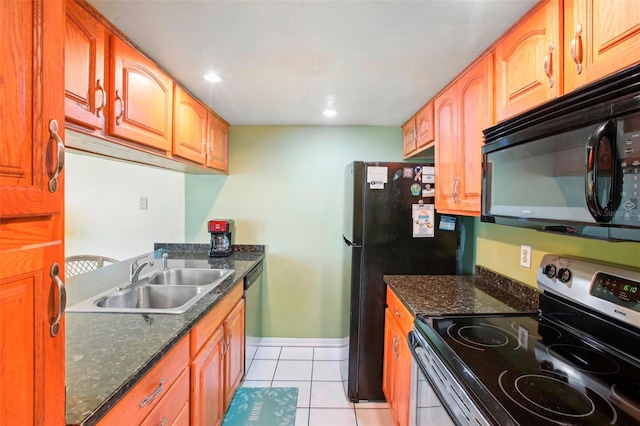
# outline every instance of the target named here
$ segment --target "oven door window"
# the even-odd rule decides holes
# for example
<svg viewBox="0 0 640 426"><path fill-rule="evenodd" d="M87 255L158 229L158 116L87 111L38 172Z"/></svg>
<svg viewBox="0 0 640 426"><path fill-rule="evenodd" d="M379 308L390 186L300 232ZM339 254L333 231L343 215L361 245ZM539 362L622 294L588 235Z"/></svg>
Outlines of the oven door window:
<svg viewBox="0 0 640 426"><path fill-rule="evenodd" d="M509 147L486 154L485 174L487 195L483 213L487 215L529 219L539 219L576 221L586 223L596 223L589 211L585 194L586 146L595 129L596 125ZM604 169L597 177L607 179ZM599 194L600 199L608 200L608 194ZM605 148L598 151L604 155L611 152ZM609 188L604 182L599 188Z"/></svg>

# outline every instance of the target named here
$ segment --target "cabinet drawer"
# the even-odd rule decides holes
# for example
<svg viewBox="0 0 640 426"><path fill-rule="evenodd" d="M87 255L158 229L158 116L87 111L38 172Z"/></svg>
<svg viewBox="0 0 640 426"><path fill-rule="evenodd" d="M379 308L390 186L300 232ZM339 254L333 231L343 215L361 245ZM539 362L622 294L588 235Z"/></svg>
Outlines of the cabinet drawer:
<svg viewBox="0 0 640 426"><path fill-rule="evenodd" d="M190 379L189 369L187 368L182 373L175 383L168 391L149 416L143 421L143 426L169 425L180 424L177 420L184 417L181 414L185 406L189 404L189 399Z"/></svg>
<svg viewBox="0 0 640 426"><path fill-rule="evenodd" d="M409 311L400 300L390 287L387 287L387 294L386 298L387 304L389 311L393 316L396 320L402 331L405 336L413 329L413 325L414 319Z"/></svg>
<svg viewBox="0 0 640 426"><path fill-rule="evenodd" d="M107 415L100 421L99 425L108 425L139 424L150 414L187 367L189 362L189 337L180 341L153 369L149 371Z"/></svg>
<svg viewBox="0 0 640 426"><path fill-rule="evenodd" d="M204 345L214 333L232 309L242 297L243 291L243 287L242 283L238 283L203 319L199 321L197 325L191 330L191 358L195 357Z"/></svg>

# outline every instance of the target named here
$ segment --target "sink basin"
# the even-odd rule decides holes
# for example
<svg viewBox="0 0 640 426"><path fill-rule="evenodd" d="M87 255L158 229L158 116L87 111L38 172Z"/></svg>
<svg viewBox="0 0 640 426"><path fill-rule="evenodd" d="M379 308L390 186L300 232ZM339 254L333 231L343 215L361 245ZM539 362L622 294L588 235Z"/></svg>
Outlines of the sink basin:
<svg viewBox="0 0 640 426"><path fill-rule="evenodd" d="M235 271L231 269L205 269L185 268L154 271L147 277L143 277L133 285L126 283L68 307L66 312L136 313L151 313L174 314L184 313L200 299L220 284Z"/></svg>
<svg viewBox="0 0 640 426"><path fill-rule="evenodd" d="M154 272L149 278L149 284L172 285L203 286L212 285L216 283L220 283L225 278L233 272L233 270L221 269L170 269Z"/></svg>
<svg viewBox="0 0 640 426"><path fill-rule="evenodd" d="M192 286L186 287L143 285L137 287L131 288L116 292L98 299L95 303L96 306L101 308L150 309L173 309L181 307L189 302L205 290L201 287L194 287Z"/></svg>

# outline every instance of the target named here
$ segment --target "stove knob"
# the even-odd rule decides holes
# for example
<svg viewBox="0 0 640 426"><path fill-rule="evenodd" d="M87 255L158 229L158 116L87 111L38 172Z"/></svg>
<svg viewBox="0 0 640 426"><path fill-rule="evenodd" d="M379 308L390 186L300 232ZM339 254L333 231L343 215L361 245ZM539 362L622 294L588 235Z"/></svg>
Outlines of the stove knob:
<svg viewBox="0 0 640 426"><path fill-rule="evenodd" d="M557 276L558 278L561 282L565 283L569 282L572 276L570 270L565 268L561 268L558 272Z"/></svg>
<svg viewBox="0 0 640 426"><path fill-rule="evenodd" d="M546 264L543 269L543 273L549 278L553 278L557 275L556 274L557 269L555 265L551 264Z"/></svg>

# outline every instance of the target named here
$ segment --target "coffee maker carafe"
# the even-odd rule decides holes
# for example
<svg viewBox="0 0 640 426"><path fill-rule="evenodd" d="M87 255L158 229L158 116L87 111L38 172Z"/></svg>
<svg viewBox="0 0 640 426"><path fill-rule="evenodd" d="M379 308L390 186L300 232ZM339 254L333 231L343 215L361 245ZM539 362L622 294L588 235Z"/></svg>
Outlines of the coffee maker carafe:
<svg viewBox="0 0 640 426"><path fill-rule="evenodd" d="M209 257L228 257L232 252L232 246L234 243L233 237L234 237L234 220L212 220L208 222L208 229L211 236L210 248L209 253Z"/></svg>

